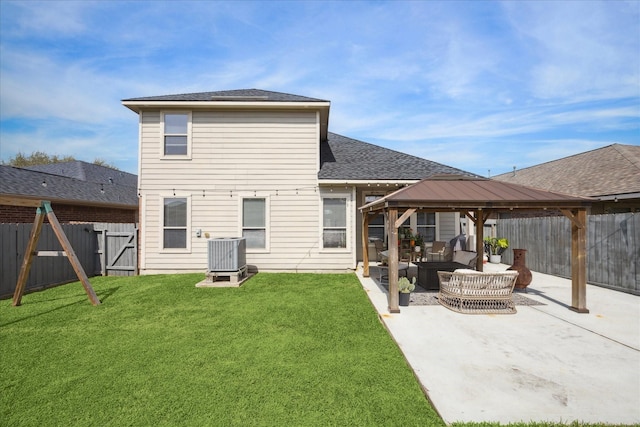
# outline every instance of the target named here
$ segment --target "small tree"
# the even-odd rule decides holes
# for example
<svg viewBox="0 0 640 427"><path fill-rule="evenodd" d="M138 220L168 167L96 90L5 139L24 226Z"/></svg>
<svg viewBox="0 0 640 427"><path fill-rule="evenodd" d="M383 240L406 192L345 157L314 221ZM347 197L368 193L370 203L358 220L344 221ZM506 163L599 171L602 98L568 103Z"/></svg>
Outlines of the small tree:
<svg viewBox="0 0 640 427"><path fill-rule="evenodd" d="M2 164L5 164L16 167L25 167L37 165L50 164L76 161L77 159L69 155L65 156L51 155L41 151L35 151L31 153L31 155L27 156L21 152L18 152L15 157L11 158L6 162L2 161ZM101 166L109 167L113 169L119 169L114 166L103 159L97 158L92 162L95 164Z"/></svg>

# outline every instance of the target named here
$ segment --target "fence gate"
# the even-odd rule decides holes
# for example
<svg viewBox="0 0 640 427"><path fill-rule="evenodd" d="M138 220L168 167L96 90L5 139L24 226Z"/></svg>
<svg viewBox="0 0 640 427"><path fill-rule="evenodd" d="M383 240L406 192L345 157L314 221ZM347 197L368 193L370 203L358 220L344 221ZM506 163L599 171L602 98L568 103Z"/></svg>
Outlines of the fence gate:
<svg viewBox="0 0 640 427"><path fill-rule="evenodd" d="M137 236L138 230L135 224L109 224L103 228L98 223L93 227L98 237L98 249L97 254L99 258L100 272L95 272L105 276L129 276L138 274L138 270L137 255L138 251Z"/></svg>

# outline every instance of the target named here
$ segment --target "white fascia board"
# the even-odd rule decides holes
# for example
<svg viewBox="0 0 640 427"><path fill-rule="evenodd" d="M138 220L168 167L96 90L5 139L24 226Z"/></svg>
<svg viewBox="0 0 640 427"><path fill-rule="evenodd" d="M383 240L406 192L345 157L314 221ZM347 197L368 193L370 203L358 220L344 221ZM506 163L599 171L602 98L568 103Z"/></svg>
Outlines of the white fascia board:
<svg viewBox="0 0 640 427"><path fill-rule="evenodd" d="M270 108L293 109L321 109L330 107L330 102L289 102L233 101L150 101L140 100L138 101L122 101L122 104L134 111L137 112L144 108L189 108L193 109L216 108L261 108L265 107Z"/></svg>

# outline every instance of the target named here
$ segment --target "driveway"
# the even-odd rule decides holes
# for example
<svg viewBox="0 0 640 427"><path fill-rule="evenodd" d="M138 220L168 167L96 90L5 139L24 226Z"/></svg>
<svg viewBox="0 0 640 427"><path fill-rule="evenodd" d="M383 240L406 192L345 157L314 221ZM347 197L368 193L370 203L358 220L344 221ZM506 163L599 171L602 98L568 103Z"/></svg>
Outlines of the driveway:
<svg viewBox="0 0 640 427"><path fill-rule="evenodd" d="M466 315L457 313L439 305L412 305L402 308L399 314L389 314L386 290L374 280L375 275L364 279L361 266L357 275L381 319L401 349L434 406L445 422L565 422L575 421L629 424L640 423L640 297L598 287L587 284L587 306L591 313L581 314L568 310L571 300L571 280L534 272L532 282L525 297L539 305L518 305L515 315ZM502 264L485 264L485 271L504 271L509 266Z"/></svg>

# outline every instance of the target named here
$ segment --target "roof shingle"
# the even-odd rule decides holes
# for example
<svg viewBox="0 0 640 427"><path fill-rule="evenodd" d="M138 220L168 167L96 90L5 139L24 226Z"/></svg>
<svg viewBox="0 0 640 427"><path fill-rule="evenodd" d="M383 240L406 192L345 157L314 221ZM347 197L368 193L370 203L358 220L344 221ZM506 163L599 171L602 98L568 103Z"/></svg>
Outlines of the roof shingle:
<svg viewBox="0 0 640 427"><path fill-rule="evenodd" d="M501 181L532 186L542 189L581 196L594 197L617 195L640 192L640 146L616 144L612 144L601 148L552 161L493 177L493 179Z"/></svg>
<svg viewBox="0 0 640 427"><path fill-rule="evenodd" d="M320 180L419 180L437 175L461 175L474 177L478 176L471 173L435 162L336 134L329 132L327 141L321 143L321 168L318 176Z"/></svg>
<svg viewBox="0 0 640 427"><path fill-rule="evenodd" d="M137 207L138 203L136 186L119 183L114 179L112 183L107 180L102 182L96 178L82 179L3 165L0 165L0 195L11 196L19 196L54 201L69 201L92 205L115 205ZM113 169L105 168L111 170L114 176L118 176L119 172ZM131 175L124 172L122 174Z"/></svg>

